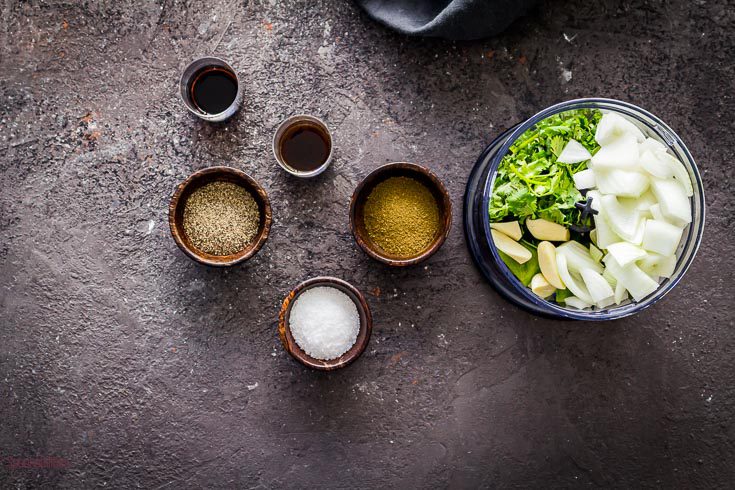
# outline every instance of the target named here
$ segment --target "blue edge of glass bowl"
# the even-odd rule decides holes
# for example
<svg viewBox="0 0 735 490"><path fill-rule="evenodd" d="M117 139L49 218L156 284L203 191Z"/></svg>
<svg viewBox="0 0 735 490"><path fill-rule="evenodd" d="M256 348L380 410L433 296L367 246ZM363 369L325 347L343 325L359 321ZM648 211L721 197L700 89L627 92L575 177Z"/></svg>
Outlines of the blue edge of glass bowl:
<svg viewBox="0 0 735 490"><path fill-rule="evenodd" d="M465 191L463 211L465 237L468 248L478 269L499 294L510 302L536 315L552 319L573 320L604 321L622 318L640 312L658 301L678 283L692 262L701 241L705 218L704 192L701 177L691 155L679 137L666 125L655 116L632 104L616 100L595 98L571 100L550 107L523 122L510 127L494 139L481 153L470 174ZM496 170L502 158L516 139L540 120L563 111L585 108L597 108L600 104L618 106L619 108L641 113L655 121L655 127L632 112L624 112L627 116L635 118L664 141L669 143L669 147L681 160L683 155L689 163L696 183L694 199L698 199L701 212L699 219L695 218L689 228L683 250L687 250L694 239L694 247L687 256L681 255L673 277L664 281L653 295L638 303L632 303L603 310L584 311L568 309L538 297L519 282L500 258L490 236L488 208L494 179L490 178ZM672 139L681 147L684 155L671 146Z"/></svg>

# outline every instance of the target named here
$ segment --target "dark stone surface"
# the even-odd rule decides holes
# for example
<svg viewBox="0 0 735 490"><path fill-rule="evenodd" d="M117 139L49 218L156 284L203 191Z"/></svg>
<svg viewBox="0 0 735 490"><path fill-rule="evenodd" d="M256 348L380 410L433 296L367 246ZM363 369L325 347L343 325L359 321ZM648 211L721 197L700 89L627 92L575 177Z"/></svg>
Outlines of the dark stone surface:
<svg viewBox="0 0 735 490"><path fill-rule="evenodd" d="M498 38L466 44L404 38L375 25L350 2L213 1L192 3L121 0L114 2L6 2L0 9L0 276L0 486L121 487L491 487L564 486L729 487L735 477L735 335L733 310L733 213L735 4L731 1L549 1ZM707 192L709 212L703 245L689 275L665 300L636 317L605 325L548 321L535 318L502 301L474 270L462 236L460 207L465 179L479 152L502 128L555 102L583 95L625 99L654 111L682 135L701 166ZM443 177L455 201L455 226L444 248L424 266L394 272L368 260L353 243L346 220L349 196L362 175L392 159L425 163ZM194 170L214 164L230 164L255 176L271 194L274 210L272 237L254 260L230 271L199 267L177 250L167 228L167 204L175 185ZM363 358L340 373L306 371L285 354L276 335L277 312L290 287L319 273L345 278L367 293L375 318L374 338ZM213 52L231 61L245 80L245 106L233 120L216 126L200 122L185 111L177 96L178 73L193 57ZM295 111L320 114L333 126L338 150L331 170L313 182L295 181L278 168L270 152L270 138L278 122ZM17 467L54 465L41 457L64 458L67 469Z"/></svg>

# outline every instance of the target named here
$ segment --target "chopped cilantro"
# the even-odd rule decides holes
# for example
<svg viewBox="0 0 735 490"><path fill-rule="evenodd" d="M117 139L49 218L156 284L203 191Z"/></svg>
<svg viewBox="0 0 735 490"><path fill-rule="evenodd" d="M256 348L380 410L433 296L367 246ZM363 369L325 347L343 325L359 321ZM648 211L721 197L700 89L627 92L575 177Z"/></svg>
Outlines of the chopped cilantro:
<svg viewBox="0 0 735 490"><path fill-rule="evenodd" d="M582 199L580 192L575 188L572 175L587 168L587 162L568 164L557 162L557 158L569 140L574 138L593 154L600 148L594 138L597 124L603 115L596 109L583 109L559 113L543 120L527 131L513 144L499 166L489 209L490 221L497 222L512 217L523 223L529 218L541 218L567 226L580 223L580 211L573 205Z"/></svg>

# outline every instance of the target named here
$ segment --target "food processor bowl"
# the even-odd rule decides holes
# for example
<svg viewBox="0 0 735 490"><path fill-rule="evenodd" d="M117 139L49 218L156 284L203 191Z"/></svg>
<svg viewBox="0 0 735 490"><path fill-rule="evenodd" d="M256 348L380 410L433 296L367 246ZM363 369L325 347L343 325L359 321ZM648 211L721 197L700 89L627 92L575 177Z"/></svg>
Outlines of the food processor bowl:
<svg viewBox="0 0 735 490"><path fill-rule="evenodd" d="M705 217L705 202L703 184L693 157L677 134L656 116L641 108L629 103L610 99L589 98L573 100L554 105L540 112L503 133L490 144L480 156L470 177L465 196L465 229L468 245L475 261L483 274L501 295L513 303L535 314L551 318L596 321L603 321L621 318L640 312L660 300L680 282L693 260L702 239ZM578 109L593 109L620 114L635 123L647 135L665 144L672 154L682 162L688 171L694 190L691 200L692 221L685 229L677 251L677 265L671 278L664 279L657 290L641 301L635 302L628 300L623 304L601 309L581 310L563 306L537 296L517 279L501 259L491 237L489 216L488 212L496 174L502 160L516 140L541 120L558 113Z"/></svg>

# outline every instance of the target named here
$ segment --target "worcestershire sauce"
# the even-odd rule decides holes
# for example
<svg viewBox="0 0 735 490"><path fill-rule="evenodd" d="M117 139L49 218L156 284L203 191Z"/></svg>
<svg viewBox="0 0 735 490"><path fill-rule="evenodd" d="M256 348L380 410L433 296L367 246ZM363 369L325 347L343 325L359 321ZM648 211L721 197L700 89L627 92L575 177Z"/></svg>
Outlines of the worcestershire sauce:
<svg viewBox="0 0 735 490"><path fill-rule="evenodd" d="M306 124L297 124L288 129L286 133L281 139L280 148L280 152L283 159L288 166L298 171L302 171L306 172L314 170L321 166L327 159L331 150L329 139L327 134L319 127L308 123Z"/></svg>
<svg viewBox="0 0 735 490"><path fill-rule="evenodd" d="M220 67L208 67L203 69L195 76L190 89L192 101L200 110L208 114L218 114L226 110L234 101L237 95L238 86L235 76L229 71Z"/></svg>

